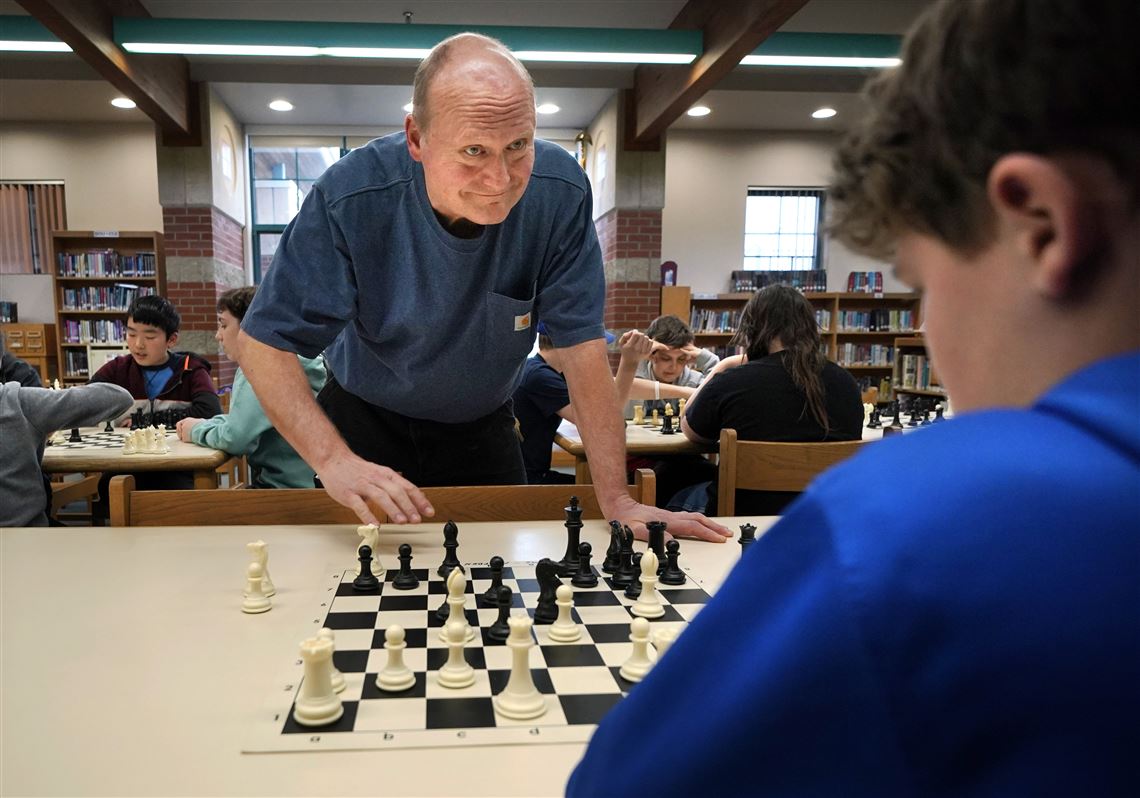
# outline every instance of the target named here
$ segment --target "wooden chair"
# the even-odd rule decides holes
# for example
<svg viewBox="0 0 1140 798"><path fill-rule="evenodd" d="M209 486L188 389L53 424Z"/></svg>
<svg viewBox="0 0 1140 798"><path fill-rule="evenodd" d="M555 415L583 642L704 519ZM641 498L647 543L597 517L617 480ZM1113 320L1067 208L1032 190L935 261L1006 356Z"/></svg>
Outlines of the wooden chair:
<svg viewBox="0 0 1140 798"><path fill-rule="evenodd" d="M83 514L74 514L77 516L84 515L89 523L90 519L90 506L92 501L98 498L98 485L100 474L86 474L76 480L66 480L61 477L54 478L51 484L52 491L51 504L51 516L57 517L63 507L78 501L84 501L87 505L87 511Z"/></svg>
<svg viewBox="0 0 1140 798"><path fill-rule="evenodd" d="M863 441L814 443L738 442L736 429L723 429L720 435L717 516L732 516L735 511L735 493L737 489L788 492L802 492L818 474L858 452Z"/></svg>
<svg viewBox="0 0 1140 798"><path fill-rule="evenodd" d="M359 523L355 513L336 502L322 489L230 490L205 491L185 490L137 491L131 474L112 477L109 488L111 526L182 526L282 524L338 524ZM571 496L578 496L585 520L603 518L592 485L560 485L484 486L425 488L424 492L436 511L435 520L484 521L562 520ZM627 488L635 501L652 506L656 498L655 474L649 469L639 469L635 475L635 483ZM374 507L374 511L381 522L387 522L386 513Z"/></svg>
<svg viewBox="0 0 1140 798"><path fill-rule="evenodd" d="M221 487L222 477L226 478L228 489L241 489L247 487L249 482L247 457L243 455L236 455L229 458L215 469L219 487Z"/></svg>

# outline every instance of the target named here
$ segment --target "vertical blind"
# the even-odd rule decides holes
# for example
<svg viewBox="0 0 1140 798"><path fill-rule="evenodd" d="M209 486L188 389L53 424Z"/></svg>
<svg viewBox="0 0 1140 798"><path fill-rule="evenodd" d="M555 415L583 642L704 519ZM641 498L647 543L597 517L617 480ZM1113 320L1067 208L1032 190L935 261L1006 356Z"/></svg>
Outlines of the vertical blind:
<svg viewBox="0 0 1140 798"><path fill-rule="evenodd" d="M53 273L49 261L51 254L51 235L53 231L66 229L64 185L60 183L32 183L2 182L0 186L0 273Z"/></svg>

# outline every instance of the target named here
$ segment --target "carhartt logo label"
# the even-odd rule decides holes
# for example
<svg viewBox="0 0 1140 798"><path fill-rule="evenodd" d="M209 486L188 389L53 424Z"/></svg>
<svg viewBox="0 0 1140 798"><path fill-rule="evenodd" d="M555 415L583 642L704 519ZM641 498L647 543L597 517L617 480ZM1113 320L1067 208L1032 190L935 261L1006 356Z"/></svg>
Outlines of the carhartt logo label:
<svg viewBox="0 0 1140 798"><path fill-rule="evenodd" d="M514 331L521 331L529 329L531 325L531 313L526 314L514 317Z"/></svg>

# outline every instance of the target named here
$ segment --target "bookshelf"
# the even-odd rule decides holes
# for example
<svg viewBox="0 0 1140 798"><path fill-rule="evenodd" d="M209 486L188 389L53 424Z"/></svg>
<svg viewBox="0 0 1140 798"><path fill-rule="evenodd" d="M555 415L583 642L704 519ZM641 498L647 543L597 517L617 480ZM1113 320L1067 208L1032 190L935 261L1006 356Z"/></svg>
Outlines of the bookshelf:
<svg viewBox="0 0 1140 798"><path fill-rule="evenodd" d="M125 328L127 307L135 297L150 294L166 295L166 275L163 236L157 232L119 231L55 231L52 235L53 289L57 318L58 363L62 382L66 384L84 383L106 358L126 351Z"/></svg>
<svg viewBox="0 0 1140 798"><path fill-rule="evenodd" d="M896 394L923 396L943 399L947 396L942 389L936 373L932 368L927 354L923 336L897 337L894 342L895 354L892 375L892 388Z"/></svg>
<svg viewBox="0 0 1140 798"><path fill-rule="evenodd" d="M920 295L913 293L866 293L804 292L804 296L815 309L828 357L851 372L863 389L880 386L891 383L895 367L895 341L900 334L917 330L920 325ZM688 286L662 286L661 313L676 315L690 323L698 346L711 349L719 355L732 354L727 349L744 306L752 294L747 292L710 295L693 295Z"/></svg>

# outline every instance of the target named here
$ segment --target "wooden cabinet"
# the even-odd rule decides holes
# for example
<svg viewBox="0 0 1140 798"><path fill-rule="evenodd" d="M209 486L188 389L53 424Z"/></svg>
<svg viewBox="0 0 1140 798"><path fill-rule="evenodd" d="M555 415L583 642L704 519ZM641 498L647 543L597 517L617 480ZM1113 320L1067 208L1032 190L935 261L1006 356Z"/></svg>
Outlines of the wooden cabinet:
<svg viewBox="0 0 1140 798"><path fill-rule="evenodd" d="M4 336L7 350L36 369L44 386L50 386L52 381L59 376L57 356L56 328L49 324L19 323L0 324L0 331Z"/></svg>
<svg viewBox="0 0 1140 798"><path fill-rule="evenodd" d="M63 383L85 383L99 364L97 355L116 350L125 351L125 327L128 305L136 297L149 294L166 295L166 277L163 236L157 232L94 231L56 231L52 236L52 261L54 265L54 292L57 314L58 362Z"/></svg>

